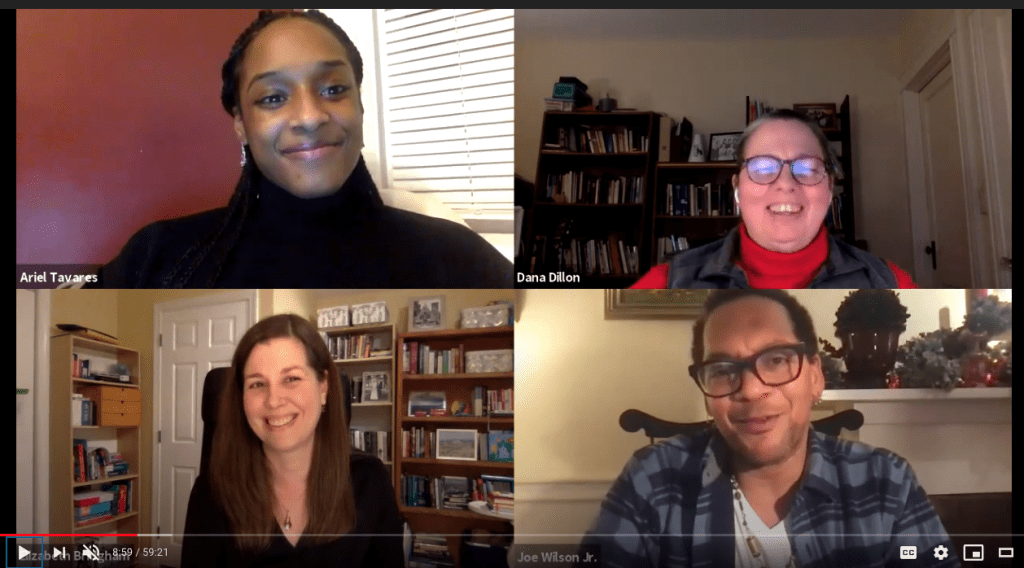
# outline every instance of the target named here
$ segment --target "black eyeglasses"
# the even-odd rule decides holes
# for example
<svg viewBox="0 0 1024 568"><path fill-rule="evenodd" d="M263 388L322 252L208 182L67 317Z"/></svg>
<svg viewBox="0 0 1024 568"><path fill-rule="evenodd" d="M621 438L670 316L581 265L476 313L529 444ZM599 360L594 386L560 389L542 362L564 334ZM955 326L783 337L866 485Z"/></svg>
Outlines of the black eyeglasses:
<svg viewBox="0 0 1024 568"><path fill-rule="evenodd" d="M755 156L743 161L744 166L751 181L758 184L768 184L773 182L779 177L784 166L788 163L793 178L802 185L815 185L821 182L827 173L825 163L820 158L807 156L789 160L781 160L773 156Z"/></svg>
<svg viewBox="0 0 1024 568"><path fill-rule="evenodd" d="M813 353L813 349L802 343L772 346L743 359L734 359L722 358L688 366L689 372L705 395L714 398L728 396L737 392L741 389L744 371L749 368L763 384L770 386L780 386L795 380L801 373L804 356Z"/></svg>

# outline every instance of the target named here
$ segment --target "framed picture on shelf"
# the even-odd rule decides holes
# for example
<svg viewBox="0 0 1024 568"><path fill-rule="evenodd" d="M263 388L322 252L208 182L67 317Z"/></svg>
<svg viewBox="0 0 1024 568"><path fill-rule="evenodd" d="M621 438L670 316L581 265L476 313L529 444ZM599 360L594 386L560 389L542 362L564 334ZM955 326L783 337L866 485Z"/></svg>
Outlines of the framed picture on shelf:
<svg viewBox="0 0 1024 568"><path fill-rule="evenodd" d="M436 433L437 441L437 459L468 460L477 461L479 435L476 430L466 429L438 429Z"/></svg>
<svg viewBox="0 0 1024 568"><path fill-rule="evenodd" d="M443 415L447 412L446 399L446 393L443 391L412 391L409 393L408 412L408 416L432 416Z"/></svg>
<svg viewBox="0 0 1024 568"><path fill-rule="evenodd" d="M731 132L729 133L716 133L710 135L709 150L709 161L714 162L728 162L735 161L739 141L742 134L741 132Z"/></svg>
<svg viewBox="0 0 1024 568"><path fill-rule="evenodd" d="M838 128L837 117L837 108L835 103L802 103L793 105L793 109L804 114L811 120L817 123L823 130L834 130Z"/></svg>
<svg viewBox="0 0 1024 568"><path fill-rule="evenodd" d="M368 371L363 373L363 396L361 402L388 402L390 399L390 391L388 381L388 375L386 371Z"/></svg>
<svg viewBox="0 0 1024 568"><path fill-rule="evenodd" d="M409 307L409 331L416 331L436 329L441 329L444 315L444 296L431 297L411 299Z"/></svg>

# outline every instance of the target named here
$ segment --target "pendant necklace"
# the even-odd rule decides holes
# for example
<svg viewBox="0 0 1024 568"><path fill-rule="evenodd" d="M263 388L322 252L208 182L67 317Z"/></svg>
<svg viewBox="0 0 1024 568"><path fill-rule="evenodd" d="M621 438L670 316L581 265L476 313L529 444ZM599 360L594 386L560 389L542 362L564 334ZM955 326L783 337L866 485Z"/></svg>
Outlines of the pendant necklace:
<svg viewBox="0 0 1024 568"><path fill-rule="evenodd" d="M764 555L764 550L759 540L753 534L747 523L744 507L742 503L740 489L735 476L730 476L731 483L734 493L734 497L740 509L742 523L747 535L745 539L746 544L753 558L764 568L768 568L766 558L762 558ZM786 564L786 568L793 568L794 564L794 556L791 550L790 557Z"/></svg>
<svg viewBox="0 0 1024 568"><path fill-rule="evenodd" d="M286 511L286 518L284 522L283 527L286 531L290 530L291 526L290 516L289 515L287 509Z"/></svg>

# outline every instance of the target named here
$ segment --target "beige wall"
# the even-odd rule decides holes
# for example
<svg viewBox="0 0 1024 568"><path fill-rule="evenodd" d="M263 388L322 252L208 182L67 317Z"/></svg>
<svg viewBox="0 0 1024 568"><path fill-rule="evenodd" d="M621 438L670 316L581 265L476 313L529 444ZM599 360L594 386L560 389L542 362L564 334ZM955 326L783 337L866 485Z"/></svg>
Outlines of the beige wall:
<svg viewBox="0 0 1024 568"><path fill-rule="evenodd" d="M51 295L51 335L63 333L53 326L57 324L75 324L91 328L119 338L117 308L119 290L87 290L52 290Z"/></svg>
<svg viewBox="0 0 1024 568"><path fill-rule="evenodd" d="M684 422L706 420L703 397L686 372L692 340L692 320L604 320L603 290L525 290L516 332L516 395L522 403L517 410L517 482L572 482L610 480L618 475L629 456L647 442L641 433L625 433L618 424L618 416L632 407L668 420ZM911 315L901 342L919 333L939 328L939 308L948 307L954 328L962 322L966 304L964 290L901 290L899 296ZM793 295L810 310L818 336L838 345L834 335L835 311L848 291L794 290Z"/></svg>
<svg viewBox="0 0 1024 568"><path fill-rule="evenodd" d="M706 143L710 133L741 131L745 125L743 106L747 95L779 108L802 102L841 102L848 93L851 97L857 236L868 240L871 252L894 262L909 272L912 268L904 143L898 93L901 60L911 52L896 47L907 42L895 36L886 37L704 41L659 41L516 39L516 174L535 180L544 97L550 97L552 85L560 75L574 75L587 84L595 99L609 92L620 106L665 113L677 119L687 116ZM917 38L928 30L929 20L915 21L911 37Z"/></svg>
<svg viewBox="0 0 1024 568"><path fill-rule="evenodd" d="M939 46L953 33L955 26L955 11L951 9L930 9L926 10L913 10L896 39L897 77L903 77L908 74L916 72L925 61L932 56Z"/></svg>

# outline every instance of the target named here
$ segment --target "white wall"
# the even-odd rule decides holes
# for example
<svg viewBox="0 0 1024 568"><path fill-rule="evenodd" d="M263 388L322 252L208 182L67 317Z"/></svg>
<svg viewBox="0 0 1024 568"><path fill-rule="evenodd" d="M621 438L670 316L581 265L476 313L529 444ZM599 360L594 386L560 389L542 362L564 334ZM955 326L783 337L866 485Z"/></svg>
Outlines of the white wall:
<svg viewBox="0 0 1024 568"><path fill-rule="evenodd" d="M575 542L588 527L605 492L633 452L649 442L643 433L625 433L618 424L619 414L634 407L664 419L687 423L707 419L702 395L684 369L691 363L692 320L604 320L604 290L522 290L516 340L517 439L517 534L566 534L564 540ZM932 427L917 427L912 436L893 437L891 428L876 437L860 437L869 444L890 448L910 459L929 492L1009 491L1008 431L992 435L933 424L947 417L954 422L956 414L947 408L941 416L931 416ZM939 310L948 308L952 327L962 324L967 298L963 290L899 290L899 298L911 315L900 341L940 327ZM849 290L795 290L790 292L811 312L817 335L839 346L834 334L835 311ZM989 464L979 456L1001 454L995 475L982 472ZM941 482L949 471L970 473L972 478ZM985 412L985 406L962 405L962 413ZM971 451L958 457L949 454L969 447ZM925 461L914 462L915 454Z"/></svg>

